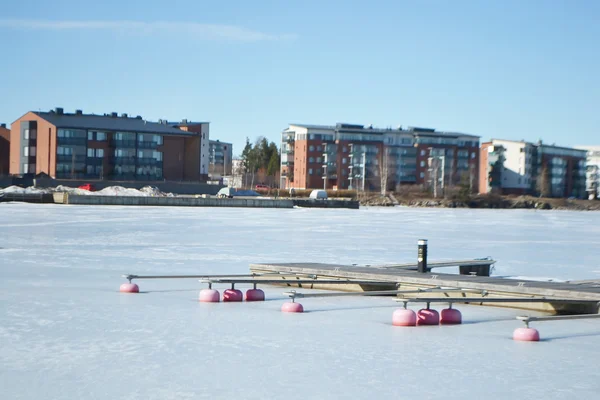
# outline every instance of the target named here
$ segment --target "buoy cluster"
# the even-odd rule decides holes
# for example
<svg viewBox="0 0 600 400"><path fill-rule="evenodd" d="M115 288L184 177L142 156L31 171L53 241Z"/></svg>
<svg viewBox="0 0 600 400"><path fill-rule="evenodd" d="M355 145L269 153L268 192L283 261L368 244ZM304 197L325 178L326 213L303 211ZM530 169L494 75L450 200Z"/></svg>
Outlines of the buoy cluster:
<svg viewBox="0 0 600 400"><path fill-rule="evenodd" d="M448 308L441 311L441 314L427 306L427 308L421 309L417 312L414 311L405 307L395 310L392 316L392 324L395 326L400 326L404 327L411 326L451 325L462 324L462 316L460 311L451 307Z"/></svg>
<svg viewBox="0 0 600 400"><path fill-rule="evenodd" d="M258 301L265 301L265 296L264 291L260 289L248 289L244 295L241 291L232 287L231 289L227 289L223 292L222 301L225 302L240 302L245 301L249 302ZM210 288L201 290L199 294L199 302L208 302L213 303L221 301L220 291Z"/></svg>

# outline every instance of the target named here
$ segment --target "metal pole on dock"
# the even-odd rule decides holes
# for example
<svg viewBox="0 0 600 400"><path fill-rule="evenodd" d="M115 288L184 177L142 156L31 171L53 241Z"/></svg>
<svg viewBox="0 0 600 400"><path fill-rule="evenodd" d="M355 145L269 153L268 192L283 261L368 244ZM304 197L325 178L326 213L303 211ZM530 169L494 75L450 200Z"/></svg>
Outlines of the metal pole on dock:
<svg viewBox="0 0 600 400"><path fill-rule="evenodd" d="M418 241L418 272L423 273L429 272L427 270L427 240L425 239L421 239L419 240Z"/></svg>

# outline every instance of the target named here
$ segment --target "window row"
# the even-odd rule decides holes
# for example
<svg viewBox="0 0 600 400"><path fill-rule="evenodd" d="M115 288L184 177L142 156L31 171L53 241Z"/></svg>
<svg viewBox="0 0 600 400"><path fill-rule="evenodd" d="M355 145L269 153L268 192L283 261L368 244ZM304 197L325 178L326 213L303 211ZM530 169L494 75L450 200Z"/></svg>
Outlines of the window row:
<svg viewBox="0 0 600 400"><path fill-rule="evenodd" d="M91 141L95 141L93 140L100 141L105 141L107 140L107 136L106 132L94 131L88 131L88 140Z"/></svg>
<svg viewBox="0 0 600 400"><path fill-rule="evenodd" d="M33 147L29 146L27 147L23 147L23 156L26 157L30 157L28 156L35 157L36 155L36 147Z"/></svg>
<svg viewBox="0 0 600 400"><path fill-rule="evenodd" d="M35 129L31 130L29 129L25 129L23 133L23 136L25 140L27 140L32 139L32 140L37 138L37 130Z"/></svg>
<svg viewBox="0 0 600 400"><path fill-rule="evenodd" d="M66 129L58 129L57 134L58 138L72 138L85 139L87 136L86 131L82 130Z"/></svg>
<svg viewBox="0 0 600 400"><path fill-rule="evenodd" d="M94 158L103 158L104 156L104 149L96 149L88 148L87 153L87 157Z"/></svg>
<svg viewBox="0 0 600 400"><path fill-rule="evenodd" d="M35 163L29 164L30 163L25 163L23 164L22 165L23 173L26 174L31 173L35 173L36 171L36 165Z"/></svg>

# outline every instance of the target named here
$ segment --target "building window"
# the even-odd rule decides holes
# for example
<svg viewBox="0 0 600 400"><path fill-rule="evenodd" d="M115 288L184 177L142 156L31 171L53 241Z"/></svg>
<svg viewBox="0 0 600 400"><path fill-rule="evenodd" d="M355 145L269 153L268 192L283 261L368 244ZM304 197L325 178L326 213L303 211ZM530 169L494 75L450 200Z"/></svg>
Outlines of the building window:
<svg viewBox="0 0 600 400"><path fill-rule="evenodd" d="M88 131L88 141L93 141L94 139L94 132L92 131Z"/></svg>
<svg viewBox="0 0 600 400"><path fill-rule="evenodd" d="M317 163L321 163L322 161L322 157L317 157Z"/></svg>
<svg viewBox="0 0 600 400"><path fill-rule="evenodd" d="M474 159L476 155L475 152L472 152L471 155L471 159Z"/></svg>
<svg viewBox="0 0 600 400"><path fill-rule="evenodd" d="M314 151L314 146L312 145L309 146L309 151Z"/></svg>
<svg viewBox="0 0 600 400"><path fill-rule="evenodd" d="M106 141L107 137L106 133L104 132L96 132L96 140L99 141Z"/></svg>
<svg viewBox="0 0 600 400"><path fill-rule="evenodd" d="M426 152L425 150L421 150L421 156L425 156Z"/></svg>
<svg viewBox="0 0 600 400"><path fill-rule="evenodd" d="M425 165L425 161L421 161L420 164L421 167L424 167Z"/></svg>
<svg viewBox="0 0 600 400"><path fill-rule="evenodd" d="M313 170L314 169L310 168L309 168L308 172L309 170L309 175L313 175Z"/></svg>
<svg viewBox="0 0 600 400"><path fill-rule="evenodd" d="M309 137L310 140L314 140L315 139L315 135L314 134L310 134Z"/></svg>
<svg viewBox="0 0 600 400"><path fill-rule="evenodd" d="M345 153L347 152L347 147L345 146L342 147L342 152Z"/></svg>
<svg viewBox="0 0 600 400"><path fill-rule="evenodd" d="M424 178L425 175L424 172L421 172L420 174L420 178Z"/></svg>
<svg viewBox="0 0 600 400"><path fill-rule="evenodd" d="M317 151L322 151L322 146L320 145L317 146Z"/></svg>
<svg viewBox="0 0 600 400"><path fill-rule="evenodd" d="M342 164L346 164L347 163L347 159L346 158L342 158Z"/></svg>
<svg viewBox="0 0 600 400"><path fill-rule="evenodd" d="M99 158L103 158L104 156L104 150L102 149L96 149L96 157Z"/></svg>
<svg viewBox="0 0 600 400"><path fill-rule="evenodd" d="M23 156L28 157L29 155L29 147L24 147L23 150Z"/></svg>
<svg viewBox="0 0 600 400"><path fill-rule="evenodd" d="M313 163L314 162L314 158L313 157L309 157L309 163Z"/></svg>
<svg viewBox="0 0 600 400"><path fill-rule="evenodd" d="M87 157L94 157L94 149L90 148L88 148L87 151Z"/></svg>
<svg viewBox="0 0 600 400"><path fill-rule="evenodd" d="M25 129L24 132L24 139L29 139L30 137L30 133L29 129Z"/></svg>

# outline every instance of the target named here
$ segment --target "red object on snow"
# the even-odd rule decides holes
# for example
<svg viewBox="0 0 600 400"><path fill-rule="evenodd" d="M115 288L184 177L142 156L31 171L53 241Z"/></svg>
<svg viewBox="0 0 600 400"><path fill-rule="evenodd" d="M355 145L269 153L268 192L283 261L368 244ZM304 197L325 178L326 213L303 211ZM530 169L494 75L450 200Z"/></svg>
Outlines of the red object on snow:
<svg viewBox="0 0 600 400"><path fill-rule="evenodd" d="M85 184L78 187L80 189L91 191L95 191L95 189L92 184L87 183L89 184Z"/></svg>

